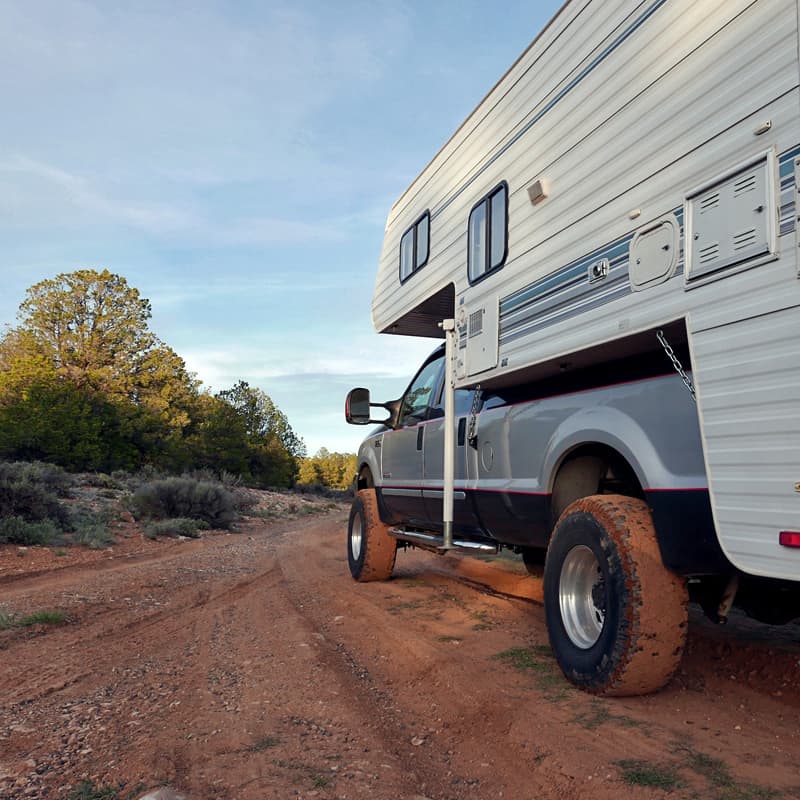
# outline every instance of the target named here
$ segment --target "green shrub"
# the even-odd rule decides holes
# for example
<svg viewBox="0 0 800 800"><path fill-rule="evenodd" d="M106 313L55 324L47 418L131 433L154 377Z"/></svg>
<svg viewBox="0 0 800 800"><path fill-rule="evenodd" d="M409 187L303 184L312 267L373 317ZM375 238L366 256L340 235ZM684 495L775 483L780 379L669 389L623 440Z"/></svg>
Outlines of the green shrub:
<svg viewBox="0 0 800 800"><path fill-rule="evenodd" d="M107 527L101 523L85 526L79 528L72 533L72 539L75 544L86 546L92 549L101 549L114 544L114 539Z"/></svg>
<svg viewBox="0 0 800 800"><path fill-rule="evenodd" d="M111 471L109 478L121 488L126 488L132 476L131 473L120 469Z"/></svg>
<svg viewBox="0 0 800 800"><path fill-rule="evenodd" d="M82 473L76 476L77 483L81 486L96 488L104 490L121 490L127 487L125 480L119 478L120 471L116 471L112 476L102 472L90 472ZM123 472L122 474L127 478L127 474Z"/></svg>
<svg viewBox="0 0 800 800"><path fill-rule="evenodd" d="M82 780L79 784L75 785L68 796L69 800L117 800L120 796L116 788L109 786L96 786L92 781L86 780Z"/></svg>
<svg viewBox="0 0 800 800"><path fill-rule="evenodd" d="M156 519L190 518L207 522L211 527L227 529L237 518L233 493L220 484L188 478L167 478L142 485L134 493L131 499L131 506L135 516Z"/></svg>
<svg viewBox="0 0 800 800"><path fill-rule="evenodd" d="M181 477L191 479L197 481L201 481L213 483L220 482L217 473L209 467L200 467L182 471Z"/></svg>
<svg viewBox="0 0 800 800"><path fill-rule="evenodd" d="M35 625L58 625L66 622L66 614L60 610L41 610L25 616L18 620L15 624L20 627L29 627Z"/></svg>
<svg viewBox="0 0 800 800"><path fill-rule="evenodd" d="M175 537L182 536L190 538L198 538L200 530L208 529L208 524L202 520L186 518L174 518L149 522L145 528L145 536L153 540L159 536Z"/></svg>
<svg viewBox="0 0 800 800"><path fill-rule="evenodd" d="M20 461L0 462L0 482L21 483L30 483L42 486L49 492L61 497L67 496L73 484L73 478L59 466L37 461L30 462Z"/></svg>
<svg viewBox="0 0 800 800"><path fill-rule="evenodd" d="M45 520L30 522L19 516L14 515L0 518L0 543L8 543L28 546L33 545L45 545L53 543L60 539L62 532L51 520Z"/></svg>
<svg viewBox="0 0 800 800"><path fill-rule="evenodd" d="M72 541L76 544L87 546L93 549L101 549L113 543L113 538L109 530L109 511L95 511L85 506L78 506L71 509L68 516L68 527L71 532Z"/></svg>
<svg viewBox="0 0 800 800"><path fill-rule="evenodd" d="M50 520L59 527L64 528L67 522L67 513L58 498L59 491L66 491L55 477L56 473L50 474L45 470L40 470L36 464L27 465L18 463L0 462L0 518L18 517L28 522L39 522Z"/></svg>
<svg viewBox="0 0 800 800"><path fill-rule="evenodd" d="M259 496L253 492L243 488L234 488L232 491L235 510L240 514L247 515L259 504Z"/></svg>
<svg viewBox="0 0 800 800"><path fill-rule="evenodd" d="M321 483L298 483L292 488L295 492L302 495L309 494L329 499L337 496L342 493L334 489Z"/></svg>
<svg viewBox="0 0 800 800"><path fill-rule="evenodd" d="M354 495L352 485L345 489L338 489L319 483L298 483L293 486L293 491L302 495L309 494L332 500L344 500L351 499Z"/></svg>
<svg viewBox="0 0 800 800"><path fill-rule="evenodd" d="M119 470L112 472L112 476L119 477L120 481L124 484L129 491L136 491L142 486L149 483L165 479L168 477L166 473L151 465L145 465L141 469L134 473L124 473ZM124 481L120 476L125 475Z"/></svg>
<svg viewBox="0 0 800 800"><path fill-rule="evenodd" d="M13 628L26 627L30 627L34 625L58 625L67 621L67 615L62 610L40 610L19 618L1 609L0 610L0 630L8 630Z"/></svg>

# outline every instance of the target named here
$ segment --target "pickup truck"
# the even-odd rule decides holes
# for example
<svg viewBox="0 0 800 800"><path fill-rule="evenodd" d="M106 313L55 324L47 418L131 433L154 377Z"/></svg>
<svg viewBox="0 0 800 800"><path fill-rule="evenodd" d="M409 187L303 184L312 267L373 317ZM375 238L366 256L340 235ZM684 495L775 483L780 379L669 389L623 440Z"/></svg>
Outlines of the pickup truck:
<svg viewBox="0 0 800 800"><path fill-rule="evenodd" d="M562 375L483 391L479 386L455 391L456 444L452 549L466 553L495 552L507 547L520 554L531 571L543 569L545 611L549 637L557 661L569 680L590 692L611 695L639 694L657 690L670 679L680 660L686 637L689 593L715 621L724 621L734 601L754 617L773 623L786 622L800 614L798 584L746 575L736 570L720 549L713 520L696 407L689 377L661 352L654 352L573 370L565 363ZM398 548L418 547L440 553L446 551L442 525L445 351L442 345L427 358L399 401L372 404L367 389L352 389L346 400L346 421L355 424L379 423L359 447L355 497L348 524L348 564L355 581L385 580L391 577ZM380 406L390 414L386 420L372 420L369 407ZM672 355L689 363L685 343Z"/></svg>

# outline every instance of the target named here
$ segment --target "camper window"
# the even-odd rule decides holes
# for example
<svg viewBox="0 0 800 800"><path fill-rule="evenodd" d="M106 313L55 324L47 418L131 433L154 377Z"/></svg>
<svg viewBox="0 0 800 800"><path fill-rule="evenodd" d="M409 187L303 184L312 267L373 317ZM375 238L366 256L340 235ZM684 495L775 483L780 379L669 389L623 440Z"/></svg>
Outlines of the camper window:
<svg viewBox="0 0 800 800"><path fill-rule="evenodd" d="M507 254L508 189L506 184L502 183L477 203L470 212L468 239L468 274L470 283L476 282L503 265Z"/></svg>
<svg viewBox="0 0 800 800"><path fill-rule="evenodd" d="M427 263L429 252L429 238L430 216L427 210L410 228L406 230L401 238L400 249L400 282L402 283Z"/></svg>

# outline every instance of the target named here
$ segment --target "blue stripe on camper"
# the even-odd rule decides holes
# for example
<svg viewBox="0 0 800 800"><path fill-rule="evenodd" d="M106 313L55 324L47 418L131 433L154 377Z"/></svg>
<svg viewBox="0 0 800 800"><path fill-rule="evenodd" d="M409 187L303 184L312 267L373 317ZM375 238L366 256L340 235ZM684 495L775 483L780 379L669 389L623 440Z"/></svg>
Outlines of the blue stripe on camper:
<svg viewBox="0 0 800 800"><path fill-rule="evenodd" d="M625 296L633 291L629 279L629 248L635 234L630 233L502 299L500 303L500 342L506 343L558 322ZM684 268L683 243L683 207L672 211L679 225L680 252L674 275L682 275ZM609 265L608 276L600 281L589 283L588 270L592 264L607 258Z"/></svg>
<svg viewBox="0 0 800 800"><path fill-rule="evenodd" d="M435 218L440 214L450 205L468 188L494 163L518 141L540 120L577 86L617 49L659 9L665 4L668 0L657 0L635 20L565 86L553 97L515 134L448 198L437 208L431 211L431 219Z"/></svg>
<svg viewBox="0 0 800 800"><path fill-rule="evenodd" d="M795 168L794 163L800 152L800 146L780 155L779 163L780 197L779 235L790 233L795 229L796 221L796 213Z"/></svg>
<svg viewBox="0 0 800 800"><path fill-rule="evenodd" d="M500 341L504 344L543 328L625 296L633 292L629 279L629 250L634 234L630 233L502 299L500 303ZM679 258L673 277L682 275L684 270L683 206L672 211L679 225ZM606 279L592 283L588 280L589 266L603 259L609 260L609 270Z"/></svg>
<svg viewBox="0 0 800 800"><path fill-rule="evenodd" d="M782 182L787 175L793 175L794 169L794 160L800 153L800 146L798 146L789 151L780 155L779 160L780 177Z"/></svg>
<svg viewBox="0 0 800 800"><path fill-rule="evenodd" d="M504 344L622 297L632 292L629 279L629 250L634 234L628 234L503 298L500 303L500 342ZM780 235L792 232L796 226L796 193L794 160L800 155L800 145L779 155L780 195ZM680 226L680 251L678 264L673 277L683 275L685 265L684 246L684 210L682 206L672 211ZM588 270L591 264L605 258L609 260L609 272L606 278L593 284L588 282Z"/></svg>
<svg viewBox="0 0 800 800"><path fill-rule="evenodd" d="M588 255L502 299L500 303L500 343L506 343L576 314L604 304L631 292L628 271L629 249L633 234L628 235ZM589 283L588 270L592 264L606 258L610 264L607 277L595 283Z"/></svg>

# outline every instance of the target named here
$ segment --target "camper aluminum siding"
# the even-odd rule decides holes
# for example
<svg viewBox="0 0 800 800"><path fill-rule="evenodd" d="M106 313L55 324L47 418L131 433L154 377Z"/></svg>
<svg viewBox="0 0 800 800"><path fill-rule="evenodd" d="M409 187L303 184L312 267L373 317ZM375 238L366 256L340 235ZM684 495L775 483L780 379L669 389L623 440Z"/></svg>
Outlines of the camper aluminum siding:
<svg viewBox="0 0 800 800"><path fill-rule="evenodd" d="M797 204L800 169L800 68L798 64L798 0L575 0L569 2L483 101L394 206L389 216L373 301L373 322L379 331L432 336L441 317L455 315L460 331L458 385L512 381L596 345L618 342L676 320L686 320L710 492L720 542L730 560L744 572L800 580L800 552L779 546L779 532L800 529L800 329ZM503 268L471 286L467 277L467 220L475 202L504 180L509 192L508 254ZM430 213L429 263L399 285L399 238L427 209ZM543 180L549 196L534 205L527 188ZM594 265L607 276L591 282L587 274Z"/></svg>

